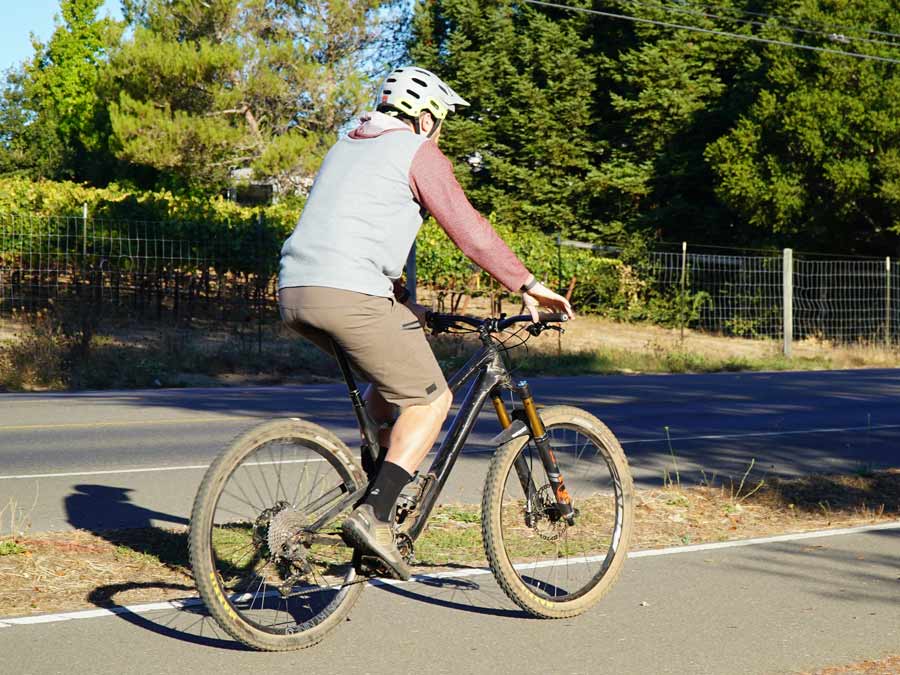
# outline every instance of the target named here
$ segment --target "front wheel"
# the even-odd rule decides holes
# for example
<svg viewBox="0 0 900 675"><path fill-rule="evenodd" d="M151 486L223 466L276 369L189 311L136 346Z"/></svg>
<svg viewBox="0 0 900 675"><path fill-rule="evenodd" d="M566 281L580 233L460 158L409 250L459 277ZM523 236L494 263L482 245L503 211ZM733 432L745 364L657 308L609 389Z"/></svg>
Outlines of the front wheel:
<svg viewBox="0 0 900 675"><path fill-rule="evenodd" d="M540 413L575 512L573 524L560 516L555 497L538 451L530 437L512 440L493 456L486 480L482 504L482 531L485 551L494 576L508 597L529 613L542 618L564 618L580 614L600 600L612 586L621 570L626 557L633 524L633 484L626 458L619 442L608 428L597 418L577 408L565 406L544 407Z"/></svg>
<svg viewBox="0 0 900 675"><path fill-rule="evenodd" d="M353 563L353 553L339 537L338 528L344 509L352 506L352 496L366 483L363 474L344 444L334 434L312 423L293 419L265 423L238 437L208 469L199 488L192 513L189 539L191 563L198 591L216 622L233 637L259 650L286 650L312 646L345 617L363 589Z"/></svg>

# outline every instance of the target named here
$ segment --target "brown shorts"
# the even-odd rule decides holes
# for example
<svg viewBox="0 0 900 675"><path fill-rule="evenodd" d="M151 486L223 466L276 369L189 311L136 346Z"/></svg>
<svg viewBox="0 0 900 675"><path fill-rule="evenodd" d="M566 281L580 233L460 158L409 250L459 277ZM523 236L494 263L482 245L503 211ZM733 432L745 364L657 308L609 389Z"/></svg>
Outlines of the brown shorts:
<svg viewBox="0 0 900 675"><path fill-rule="evenodd" d="M331 339L335 340L345 351L354 367L371 382L386 400L402 409L410 406L430 403L447 390L447 384L418 320L408 308L393 299L337 289L311 286L282 288L279 292L279 304L282 317L287 325L328 353L332 353Z"/></svg>

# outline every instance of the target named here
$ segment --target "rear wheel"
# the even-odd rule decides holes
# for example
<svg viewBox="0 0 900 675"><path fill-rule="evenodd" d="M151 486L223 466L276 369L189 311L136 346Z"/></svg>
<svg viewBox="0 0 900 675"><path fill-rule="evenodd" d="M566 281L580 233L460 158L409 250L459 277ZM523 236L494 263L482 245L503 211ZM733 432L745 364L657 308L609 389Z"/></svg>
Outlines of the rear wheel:
<svg viewBox="0 0 900 675"><path fill-rule="evenodd" d="M353 506L347 498L365 484L364 476L344 444L336 436L315 424L293 419L265 423L238 437L207 470L198 492L192 512L190 536L190 557L198 590L212 616L227 633L251 647L262 650L292 650L313 645L346 616L363 589L352 562L353 552L340 539L338 527L344 514L339 505ZM331 511L329 518L313 532L307 527Z"/></svg>
<svg viewBox="0 0 900 675"><path fill-rule="evenodd" d="M633 484L624 452L612 432L597 418L575 407L555 406L542 409L540 413L576 514L572 525L559 516L554 495L536 447L530 438L515 439L499 450L492 459L483 494L482 532L486 554L495 577L507 595L518 605L533 615L546 618L564 618L580 614L601 599L614 583L626 558L633 522Z"/></svg>

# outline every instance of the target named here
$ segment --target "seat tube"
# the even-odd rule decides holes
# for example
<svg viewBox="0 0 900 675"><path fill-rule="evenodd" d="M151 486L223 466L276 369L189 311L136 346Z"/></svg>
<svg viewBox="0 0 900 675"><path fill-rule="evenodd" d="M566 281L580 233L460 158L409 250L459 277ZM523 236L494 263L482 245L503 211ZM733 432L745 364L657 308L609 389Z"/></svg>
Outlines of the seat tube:
<svg viewBox="0 0 900 675"><path fill-rule="evenodd" d="M556 459L549 440L549 436L537 411L529 385L524 379L516 383L516 390L522 402L526 417L532 433L534 443L537 448L548 477L561 516L570 524L574 524L574 510Z"/></svg>

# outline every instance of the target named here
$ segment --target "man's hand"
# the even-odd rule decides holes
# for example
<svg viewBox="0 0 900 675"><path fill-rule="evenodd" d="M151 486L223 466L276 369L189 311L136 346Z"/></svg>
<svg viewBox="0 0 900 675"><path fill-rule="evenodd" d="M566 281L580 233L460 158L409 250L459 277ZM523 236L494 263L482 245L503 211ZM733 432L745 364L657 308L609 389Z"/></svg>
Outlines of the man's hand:
<svg viewBox="0 0 900 675"><path fill-rule="evenodd" d="M408 300L404 305L409 309L410 309L424 328L426 324L426 314L430 309L411 300Z"/></svg>
<svg viewBox="0 0 900 675"><path fill-rule="evenodd" d="M530 290L523 292L523 301L534 322L539 322L538 306L542 306L553 311L567 314L570 319L575 319L575 314L568 300L564 297L552 291L540 283L536 283Z"/></svg>

